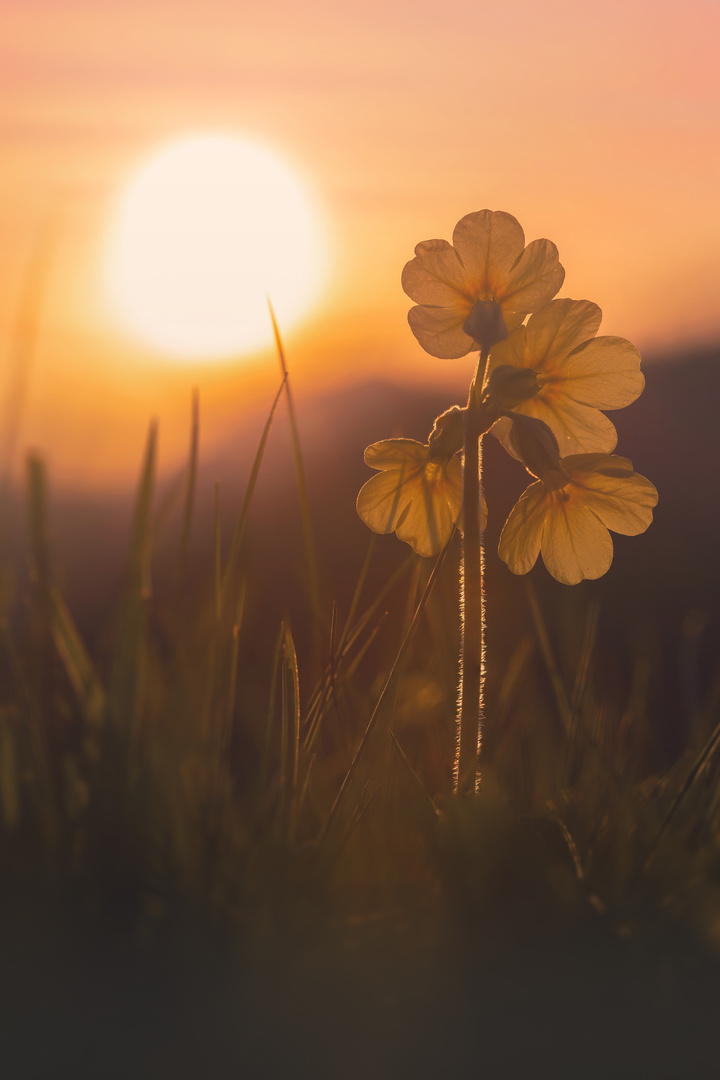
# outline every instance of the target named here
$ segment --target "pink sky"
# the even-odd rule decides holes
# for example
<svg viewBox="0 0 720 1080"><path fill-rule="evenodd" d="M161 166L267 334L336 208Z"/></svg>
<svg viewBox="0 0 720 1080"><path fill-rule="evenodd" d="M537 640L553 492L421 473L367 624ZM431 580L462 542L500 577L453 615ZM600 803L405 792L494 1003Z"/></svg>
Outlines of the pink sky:
<svg viewBox="0 0 720 1080"><path fill-rule="evenodd" d="M161 141L187 132L222 128L265 140L295 164L323 208L333 257L330 285L314 314L286 342L298 391L377 373L439 381L451 370L423 353L408 330L399 274L418 240L450 235L457 218L482 207L507 210L518 217L529 239L545 235L556 242L568 274L562 295L595 300L605 311L603 331L628 337L646 352L720 337L719 84L717 54L720 8L715 0L573 2L524 0L402 3L274 0L251 5L221 0L124 1L4 0L0 6L0 138L4 166L0 210L0 342L3 363L32 244L53 206L62 205L63 226L51 276L21 441L45 449L57 477L98 484L135 469L148 417L159 415L164 463L171 467L185 447L190 388L199 385L209 439L222 440L252 402L266 400L277 379L275 358L265 352L244 365L171 366L120 336L104 317L97 295L97 271L109 207L130 170Z"/></svg>

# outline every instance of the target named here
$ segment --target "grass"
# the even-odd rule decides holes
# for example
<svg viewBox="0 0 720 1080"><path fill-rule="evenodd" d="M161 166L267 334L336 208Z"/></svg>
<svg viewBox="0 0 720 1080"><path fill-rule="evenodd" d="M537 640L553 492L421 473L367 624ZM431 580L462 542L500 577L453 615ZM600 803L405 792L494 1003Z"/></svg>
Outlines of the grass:
<svg viewBox="0 0 720 1080"><path fill-rule="evenodd" d="M682 753L659 769L648 714L652 672L638 654L628 682L612 680L599 639L599 607L574 603L554 626L547 585L535 571L527 581L525 621L507 654L492 654L481 791L458 798L452 794L456 628L457 540L436 560L398 557L381 585L373 574L379 541L371 539L345 614L322 594L294 412L292 417L309 591L305 622L291 618L271 589L248 623L253 570L245 538L263 457L289 376L283 359L282 379L261 437L228 552L222 551L222 492L216 490L212 572L195 587L188 563L196 493L200 419L194 400L187 474L174 503L156 507L156 428L150 426L139 479L122 588L98 640L84 641L54 575L45 465L33 455L26 472L28 558L23 566L4 553L5 606L0 641L0 858L3 869L2 936L12 1032L7 1053L12 1076L437 1076L456 1069L494 1076L711 1076L715 1054L710 1014L719 989L720 901L720 709L716 681L709 685ZM159 592L152 583L155 536L162 526L176 534L176 572ZM274 622L275 648L254 672L249 660L261 620Z"/></svg>

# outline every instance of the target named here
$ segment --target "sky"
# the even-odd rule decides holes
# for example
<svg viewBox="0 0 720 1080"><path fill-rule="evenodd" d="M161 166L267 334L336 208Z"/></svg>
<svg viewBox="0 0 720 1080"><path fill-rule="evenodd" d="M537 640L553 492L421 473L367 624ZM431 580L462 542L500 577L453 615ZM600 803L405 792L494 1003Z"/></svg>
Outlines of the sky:
<svg viewBox="0 0 720 1080"><path fill-rule="evenodd" d="M18 432L18 451L33 447L46 455L56 483L89 487L123 484L137 468L148 420L159 418L162 467L172 469L187 449L191 388L199 387L204 446L220 446L252 410L268 406L278 381L277 359L270 348L230 362L174 363L139 345L114 324L102 293L100 268L113 205L134 169L164 141L191 133L222 130L261 140L289 161L320 208L328 251L327 284L317 304L284 341L298 397L381 374L399 381L467 383L472 372L465 361L438 361L424 354L408 329L399 273L419 240L450 236L457 219L485 206L515 214L529 240L546 235L557 244L567 275L561 295L594 300L604 311L603 332L627 336L648 356L720 338L720 207L720 79L717 62L720 4L715 0L587 0L507 0L495 5L479 0L318 0L239 3L235 0L0 0L0 391ZM18 413L13 338L33 256L51 229L36 348L22 381L23 414Z"/></svg>

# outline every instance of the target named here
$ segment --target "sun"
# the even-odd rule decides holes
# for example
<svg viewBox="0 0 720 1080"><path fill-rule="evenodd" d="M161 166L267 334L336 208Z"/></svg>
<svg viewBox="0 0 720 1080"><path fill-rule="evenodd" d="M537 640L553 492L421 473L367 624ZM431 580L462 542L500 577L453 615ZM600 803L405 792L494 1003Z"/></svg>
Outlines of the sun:
<svg viewBox="0 0 720 1080"><path fill-rule="evenodd" d="M209 133L186 137L163 146L139 166L124 188L113 215L106 250L106 286L116 317L125 330L165 355L187 360L232 357L261 348L272 341L268 297L284 331L296 324L318 298L323 278L324 248L318 216L299 178L272 150L236 135Z"/></svg>

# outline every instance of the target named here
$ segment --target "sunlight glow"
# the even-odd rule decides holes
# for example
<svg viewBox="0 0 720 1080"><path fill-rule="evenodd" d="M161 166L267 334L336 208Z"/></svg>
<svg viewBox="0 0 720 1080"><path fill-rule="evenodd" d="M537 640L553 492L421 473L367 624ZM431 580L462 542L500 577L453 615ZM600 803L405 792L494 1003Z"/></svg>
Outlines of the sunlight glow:
<svg viewBox="0 0 720 1080"><path fill-rule="evenodd" d="M181 359L228 357L262 347L273 341L267 299L271 300L282 329L287 330L309 309L318 296L322 277L323 249L318 222L301 184L275 155L263 147L234 135L208 134L189 137L165 146L143 164L125 189L112 222L107 251L107 287L121 324L150 346Z"/></svg>

